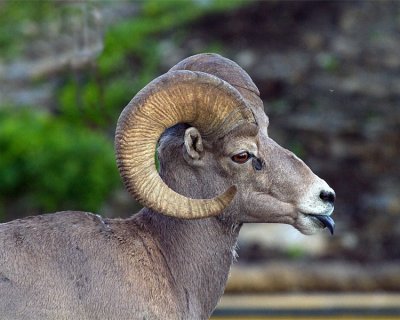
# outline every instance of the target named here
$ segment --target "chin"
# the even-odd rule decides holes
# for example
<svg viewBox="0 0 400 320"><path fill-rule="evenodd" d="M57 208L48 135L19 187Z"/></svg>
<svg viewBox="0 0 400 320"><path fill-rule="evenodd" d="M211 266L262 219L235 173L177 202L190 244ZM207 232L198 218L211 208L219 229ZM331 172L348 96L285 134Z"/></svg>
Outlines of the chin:
<svg viewBox="0 0 400 320"><path fill-rule="evenodd" d="M301 214L299 214L299 216L293 226L299 231L303 234L307 235L311 235L315 234L321 230L323 229L323 228L320 223L317 222L313 219L305 215Z"/></svg>

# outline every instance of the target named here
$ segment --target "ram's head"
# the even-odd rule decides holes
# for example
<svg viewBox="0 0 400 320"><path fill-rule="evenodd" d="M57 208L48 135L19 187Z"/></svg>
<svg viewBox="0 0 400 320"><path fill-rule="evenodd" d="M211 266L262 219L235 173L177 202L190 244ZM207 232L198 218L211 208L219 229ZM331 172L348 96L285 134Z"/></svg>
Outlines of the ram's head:
<svg viewBox="0 0 400 320"><path fill-rule="evenodd" d="M127 189L145 206L165 215L186 219L196 219L217 216L221 219L237 224L248 222L274 222L291 224L305 234L310 234L321 228L328 227L332 233L334 225L331 216L335 194L327 183L315 175L299 158L273 141L268 135L269 120L264 111L258 90L247 73L234 62L215 54L201 54L185 59L165 74L151 82L135 96L121 114L117 127L116 138L117 163ZM156 169L154 153L159 142L161 168L160 176Z"/></svg>

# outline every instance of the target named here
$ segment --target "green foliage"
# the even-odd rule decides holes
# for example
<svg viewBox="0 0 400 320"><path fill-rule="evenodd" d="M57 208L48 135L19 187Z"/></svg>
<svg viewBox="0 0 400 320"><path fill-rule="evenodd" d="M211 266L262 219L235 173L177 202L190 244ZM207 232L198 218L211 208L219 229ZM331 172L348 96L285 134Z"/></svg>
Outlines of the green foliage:
<svg viewBox="0 0 400 320"><path fill-rule="evenodd" d="M100 134L84 128L75 127L63 122L58 121L48 114L29 111L2 110L0 114L0 209L15 208L34 210L41 212L68 209L74 209L96 211L119 182L119 178L115 163L113 148L110 140Z"/></svg>
<svg viewBox="0 0 400 320"><path fill-rule="evenodd" d="M121 110L140 89L162 72L160 39L168 37L169 41L183 40L189 37L185 25L207 14L232 9L249 2L245 0L165 0L149 0L137 3L141 13L133 18L122 20L108 27L104 35L104 50L91 66L69 71L58 78L57 102L54 106L58 115L19 110L0 110L0 219L8 219L6 212L20 215L67 209L96 211L114 188L120 185L111 143L99 131L112 133ZM29 44L32 40L51 38L58 27L63 31L60 21L69 21L73 18L82 19L82 7L68 4L57 5L52 1L26 2L6 1L0 4L0 51L4 60L15 60L29 52ZM221 52L223 48L217 43L211 43L204 50ZM37 79L41 82L46 79Z"/></svg>
<svg viewBox="0 0 400 320"><path fill-rule="evenodd" d="M292 246L288 248L286 253L288 258L295 260L298 259L304 258L306 255L304 251L305 250L300 247L296 246Z"/></svg>
<svg viewBox="0 0 400 320"><path fill-rule="evenodd" d="M172 33L179 30L181 36L184 29L184 25L209 13L235 8L246 2L242 0L218 1L191 1L171 0L167 1L149 0L142 3L141 14L132 19L122 21L110 27L105 35L104 44L104 50L98 59L96 65L91 70L79 71L79 76L73 74L60 89L59 100L62 113L67 119L76 123L88 124L92 126L106 127L115 122L121 110L137 92L160 73L160 53L159 38L167 33ZM222 52L222 48L215 42L209 45L208 51Z"/></svg>
<svg viewBox="0 0 400 320"><path fill-rule="evenodd" d="M0 46L1 58L9 59L19 55L24 51L24 43L18 40L22 38L29 40L30 37L34 37L38 31L36 27L32 23L33 20L44 21L51 15L52 2L48 1L26 1L22 2L9 0L10 1L0 1L0 24L1 28L0 35Z"/></svg>

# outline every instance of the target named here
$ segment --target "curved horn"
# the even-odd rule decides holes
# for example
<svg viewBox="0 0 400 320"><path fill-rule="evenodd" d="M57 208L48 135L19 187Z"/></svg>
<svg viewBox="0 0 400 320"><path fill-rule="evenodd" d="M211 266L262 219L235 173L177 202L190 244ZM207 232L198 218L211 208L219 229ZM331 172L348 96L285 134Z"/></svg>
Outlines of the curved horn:
<svg viewBox="0 0 400 320"><path fill-rule="evenodd" d="M236 187L232 186L224 193L212 199L192 199L179 194L168 187L161 179L156 169L154 153L159 138L166 129L178 123L187 123L197 128L204 137L221 137L234 127L244 122L255 122L252 112L245 104L239 92L226 82L214 76L201 72L183 71L169 72L152 81L134 97L122 112L118 121L115 140L117 164L125 185L130 193L143 205L166 215L182 218L191 219L208 217L220 214L229 204L236 193Z"/></svg>

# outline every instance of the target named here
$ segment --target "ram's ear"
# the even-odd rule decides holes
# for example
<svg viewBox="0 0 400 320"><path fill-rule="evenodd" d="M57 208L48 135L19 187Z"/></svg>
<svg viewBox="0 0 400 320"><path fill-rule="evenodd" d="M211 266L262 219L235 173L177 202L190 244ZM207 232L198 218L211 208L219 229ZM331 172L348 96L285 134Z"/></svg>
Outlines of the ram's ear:
<svg viewBox="0 0 400 320"><path fill-rule="evenodd" d="M191 127L186 129L184 137L184 149L183 151L185 160L192 165L201 165L203 161L202 162L202 158L204 154L204 150L202 138L200 133L195 127Z"/></svg>

